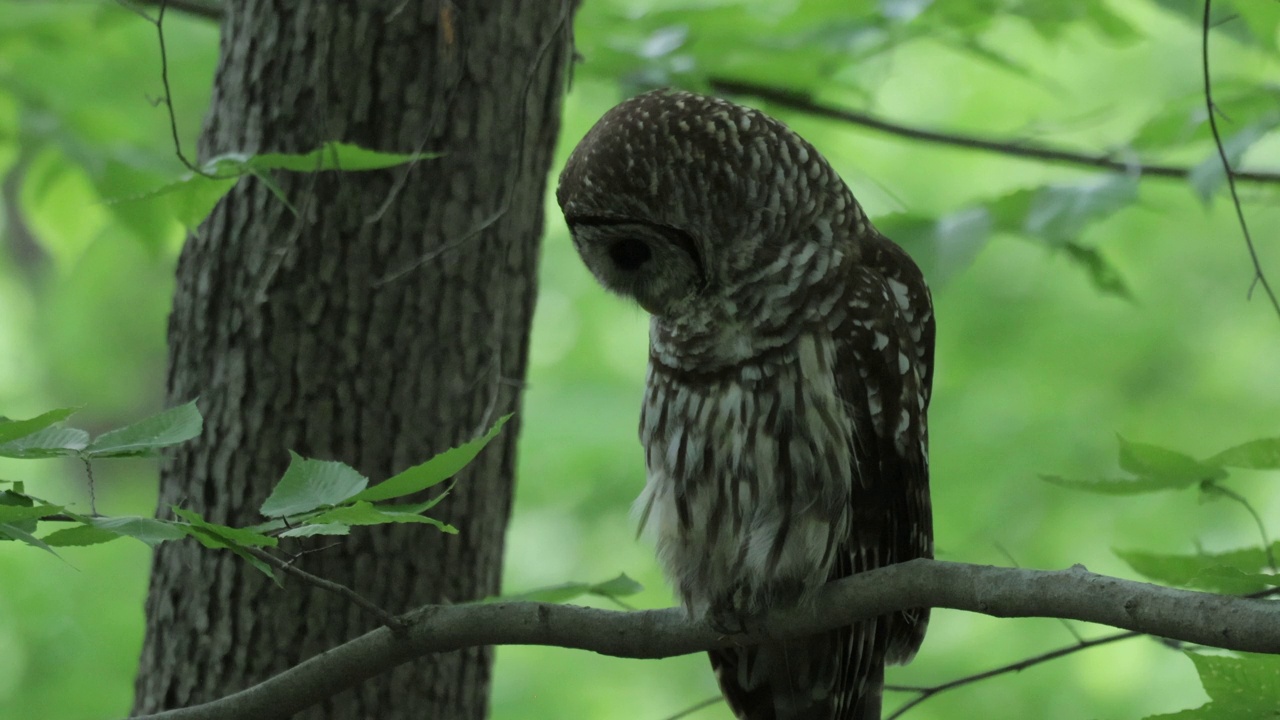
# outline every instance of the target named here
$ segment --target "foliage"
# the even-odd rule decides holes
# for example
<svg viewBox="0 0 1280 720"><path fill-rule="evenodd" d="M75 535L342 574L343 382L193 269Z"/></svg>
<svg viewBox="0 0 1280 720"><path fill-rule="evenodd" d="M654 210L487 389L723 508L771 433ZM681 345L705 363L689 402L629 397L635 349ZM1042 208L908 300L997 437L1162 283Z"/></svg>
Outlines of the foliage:
<svg viewBox="0 0 1280 720"><path fill-rule="evenodd" d="M1220 592L1251 592L1273 586L1275 544L1264 538L1277 505L1275 440L1236 441L1275 432L1274 408L1280 406L1275 317L1246 302L1248 262L1223 194L1224 175L1207 132L1199 63L1201 3L1003 0L798 0L794 2L585 0L575 26L580 62L564 122L561 156L619 96L662 83L707 90L720 78L776 85L803 97L910 126L1019 146L1038 143L1128 163L1125 173L1041 162L885 135L747 96L739 97L783 118L830 157L881 229L910 249L932 281L939 314L939 371L931 419L935 512L942 557L1004 562L1055 568L1083 561L1094 569ZM256 528L226 528L186 509L173 519L156 519L154 469L146 460L89 456L137 451L183 435L169 420L113 438L106 431L154 411L163 374L163 329L180 239L240 176L356 167L362 151L334 145L282 159L269 152L202 160L194 171L177 160L162 96L154 28L121 6L0 1L0 171L7 179L0 209L0 411L30 420L0 424L0 445L24 459L1 464L0 510L0 604L0 719L105 717L128 707L149 545L189 537L235 553L302 534L344 533L364 522L427 521L428 506L391 504L353 470L318 459L295 458ZM554 219L548 233L524 414L520 486L507 552L506 585L556 597L663 607L671 602L647 546L636 542L627 510L644 472L632 429L646 352L643 316L601 296ZM1130 640L914 707L906 717L1145 717L1209 703L1180 717L1243 717L1274 699L1248 690L1275 674L1269 658L1176 653L1160 643ZM702 657L641 664L526 648L503 648L495 676L494 717L665 717L716 692ZM1277 168L1279 4L1267 1L1213 2L1214 88L1229 157L1246 171ZM968 618L940 611L916 663L891 670L890 682L925 685L1031 655L1062 643L1060 624ZM169 87L182 146L194 147L218 52L217 24L169 11ZM1276 184L1252 183L1244 199L1267 267L1275 267ZM1160 437L1173 451L1121 439L1120 473L1106 468L1112 429L1129 438ZM644 583L642 593L622 585L562 582L566 577L610 577L622 570ZM99 517L86 512L84 458L92 461ZM1162 179L1142 172L1145 163L1191 168L1185 179ZM22 544L58 552L64 564ZM697 717L728 717L722 706ZM1050 470L1052 483L1027 481Z"/></svg>
<svg viewBox="0 0 1280 720"><path fill-rule="evenodd" d="M280 537L349 534L351 526L409 522L430 524L447 533L458 533L453 526L421 514L445 499L448 489L427 501L410 504L376 503L371 501L399 499L432 488L458 474L497 434L510 416L505 416L483 435L392 476L369 488L369 479L345 463L304 458L291 452L292 463L259 510L269 521L243 529L209 521L191 508L171 507L175 520L142 517L107 517L96 513L80 514L25 492L25 482L6 481L13 487L0 493L0 535L54 553L55 547L96 545L127 536L153 545L190 536L208 548L229 550L278 582L272 567L250 551L255 548L278 547ZM23 459L75 456L87 465L97 459L150 455L200 435L202 420L195 400L90 439L87 431L57 426L70 416L74 409L58 409L21 422L0 418L0 456ZM70 525L40 537L35 536L40 521Z"/></svg>

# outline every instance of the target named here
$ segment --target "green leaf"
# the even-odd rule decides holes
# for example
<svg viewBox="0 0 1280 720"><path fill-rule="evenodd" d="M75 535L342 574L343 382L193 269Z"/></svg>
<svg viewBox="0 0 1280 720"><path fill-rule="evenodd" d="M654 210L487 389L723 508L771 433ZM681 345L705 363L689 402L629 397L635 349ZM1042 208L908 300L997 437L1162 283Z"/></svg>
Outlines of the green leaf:
<svg viewBox="0 0 1280 720"><path fill-rule="evenodd" d="M1171 487L1184 487L1206 480L1215 480L1225 478L1228 474L1219 467L1201 463L1189 456L1172 450L1149 444L1128 442L1125 438L1118 436L1120 444L1119 463L1124 470L1144 478L1168 481Z"/></svg>
<svg viewBox="0 0 1280 720"><path fill-rule="evenodd" d="M154 547L164 541L181 539L187 535L183 528L176 524L149 517L133 516L104 518L86 518L88 524L96 529L135 539Z"/></svg>
<svg viewBox="0 0 1280 720"><path fill-rule="evenodd" d="M1091 223L1110 215L1134 202L1137 196L1138 177L1126 175L1118 175L1077 184L1050 185L1035 191L1031 198L1021 225L1021 231L1058 246L1077 241L1086 227Z"/></svg>
<svg viewBox="0 0 1280 720"><path fill-rule="evenodd" d="M302 154L265 153L248 158L246 164L254 170L282 170L306 172L337 170L348 171L364 171L388 168L414 161L439 157L441 153L395 153L381 152L339 142L327 142L321 148Z"/></svg>
<svg viewBox="0 0 1280 720"><path fill-rule="evenodd" d="M1098 291L1130 300L1135 299L1119 270L1096 248L1082 246L1074 242L1068 242L1062 247L1068 257L1085 270L1091 282Z"/></svg>
<svg viewBox="0 0 1280 720"><path fill-rule="evenodd" d="M102 434L85 448L84 455L91 458L141 456L150 455L165 447L184 442L198 436L202 429L202 418L194 400L185 404L172 408L127 426Z"/></svg>
<svg viewBox="0 0 1280 720"><path fill-rule="evenodd" d="M6 536L12 540L16 540L48 552L56 557L60 557L51 547L42 540L36 537L26 530L14 524L0 523L0 536Z"/></svg>
<svg viewBox="0 0 1280 720"><path fill-rule="evenodd" d="M76 411L76 408L61 408L46 412L34 418L26 420L12 420L5 418L0 418L0 446L14 440L27 436L63 421Z"/></svg>
<svg viewBox="0 0 1280 720"><path fill-rule="evenodd" d="M1204 461L1208 465L1264 470L1280 469L1280 438L1263 438L1250 441L1225 450Z"/></svg>
<svg viewBox="0 0 1280 720"><path fill-rule="evenodd" d="M591 586L590 591L593 594L614 598L631 596L643 591L643 585L623 573L615 578Z"/></svg>
<svg viewBox="0 0 1280 720"><path fill-rule="evenodd" d="M1229 654L1209 654L1197 652L1186 652L1200 676L1201 683L1211 701L1201 707L1168 714L1149 716L1146 720L1246 720L1280 717L1280 656L1248 653Z"/></svg>
<svg viewBox="0 0 1280 720"><path fill-rule="evenodd" d="M1107 495L1130 495L1184 488L1190 483L1149 477L1129 478L1076 479L1052 475L1040 475L1041 479L1051 484L1070 489Z"/></svg>
<svg viewBox="0 0 1280 720"><path fill-rule="evenodd" d="M291 528L279 534L280 537L301 537L319 535L348 535L350 531L350 526L342 523L309 523Z"/></svg>
<svg viewBox="0 0 1280 720"><path fill-rule="evenodd" d="M195 538L207 547L233 549L238 546L275 547L278 543L276 538L248 529L236 528L206 521L198 512L173 506L172 510L177 516L188 523L189 527L179 526L183 531Z"/></svg>
<svg viewBox="0 0 1280 720"><path fill-rule="evenodd" d="M1239 169L1241 161L1250 147L1267 135L1280 124L1280 111L1272 111L1257 119L1223 140L1222 148L1233 170ZM1203 202L1208 203L1225 182L1226 177L1218 150L1216 146L1200 163L1190 170L1187 177L1192 186Z"/></svg>
<svg viewBox="0 0 1280 720"><path fill-rule="evenodd" d="M50 427L0 445L0 456L24 459L37 459L76 455L89 443L89 435L83 429Z"/></svg>
<svg viewBox="0 0 1280 720"><path fill-rule="evenodd" d="M84 524L61 529L44 536L42 540L51 547L82 546L87 546L99 544L122 538L122 534Z"/></svg>
<svg viewBox="0 0 1280 720"><path fill-rule="evenodd" d="M1262 548L1246 548L1240 550L1218 553L1200 553L1193 555L1166 554L1114 549L1113 552L1139 574L1153 581L1172 586L1194 588L1223 593L1252 592L1263 589L1272 584L1262 571L1268 567L1267 555ZM1280 542L1272 545L1272 552L1280 555ZM1254 579L1248 576L1263 575Z"/></svg>
<svg viewBox="0 0 1280 720"><path fill-rule="evenodd" d="M419 523L433 525L445 533L456 534L458 530L450 525L412 511L421 505L402 506L374 505L364 501L358 501L351 505L346 505L329 510L312 518L313 523L320 524L371 525L393 523Z"/></svg>
<svg viewBox="0 0 1280 720"><path fill-rule="evenodd" d="M17 524L30 532L35 530L35 522L28 525L23 524L23 521L31 521L61 513L65 507L55 505L45 504L26 506L5 504L0 500L0 522Z"/></svg>
<svg viewBox="0 0 1280 720"><path fill-rule="evenodd" d="M280 517L294 515L342 503L356 495L366 488L369 480L353 468L341 462L316 460L304 458L290 451L291 461L286 473L260 508L260 512L267 517Z"/></svg>
<svg viewBox="0 0 1280 720"><path fill-rule="evenodd" d="M452 477L475 458L478 453L496 436L512 415L508 414L499 419L491 429L482 436L442 453L419 465L410 468L354 496L355 500L376 501L405 496L434 486Z"/></svg>

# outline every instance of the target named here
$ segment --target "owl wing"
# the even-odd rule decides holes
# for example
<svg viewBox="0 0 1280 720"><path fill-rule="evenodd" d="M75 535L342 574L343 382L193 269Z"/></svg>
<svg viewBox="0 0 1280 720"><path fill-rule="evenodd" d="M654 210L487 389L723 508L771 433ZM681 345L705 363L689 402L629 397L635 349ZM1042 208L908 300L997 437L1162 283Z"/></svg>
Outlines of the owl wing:
<svg viewBox="0 0 1280 720"><path fill-rule="evenodd" d="M837 331L837 386L852 415L854 432L851 440L856 467L851 493L850 533L829 579L920 557L932 557L932 523L928 485L927 410L931 393L935 328L930 296L921 273L904 251L877 233L864 246L864 258L851 276L847 298L848 315ZM853 626L845 677L855 683L869 673L883 673L882 662L905 663L913 657L922 640L928 622L928 609L911 609Z"/></svg>

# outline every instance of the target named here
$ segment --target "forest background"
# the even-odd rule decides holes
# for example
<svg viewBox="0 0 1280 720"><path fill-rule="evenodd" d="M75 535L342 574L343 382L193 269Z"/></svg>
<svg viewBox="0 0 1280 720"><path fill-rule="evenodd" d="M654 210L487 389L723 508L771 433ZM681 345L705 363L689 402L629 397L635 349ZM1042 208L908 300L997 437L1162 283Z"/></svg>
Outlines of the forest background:
<svg viewBox="0 0 1280 720"><path fill-rule="evenodd" d="M661 84L728 91L745 83L807 95L823 106L859 110L891 124L995 141L1004 151L897 136L797 108L797 97L732 96L781 117L828 156L881 229L911 250L932 280L939 325L936 390L930 420L938 556L944 559L1039 568L1082 564L1097 572L1142 579L1131 552L1216 553L1263 544L1246 505L1197 488L1121 497L1081 493L1046 482L1042 475L1097 479L1117 475L1117 435L1203 458L1251 439L1280 435L1280 317L1254 282L1254 269L1205 119L1200 2L924 0L669 3L585 0L575 23L579 53L557 155L561 160L603 111L630 94ZM116 427L160 409L164 372L164 333L183 226L164 203L121 202L180 176L162 95L155 28L116 3L0 2L0 241L0 413L27 418L53 407L82 406L76 423L93 431ZM646 586L635 605L661 608L672 602L647 546L635 540L629 508L644 476L634 429L644 372L647 319L641 311L605 295L584 270L550 197L524 412L517 501L508 537L504 590L512 592L574 580L600 581L624 572ZM149 551L142 543L60 549L64 563L19 543L0 543L0 720L104 718L127 713L142 629ZM1187 654L1141 637L1080 652L1019 674L976 683L915 707L904 717L1138 718L1197 706L1207 699ZM1280 2L1241 0L1210 17L1213 88L1225 147L1234 166L1264 176L1240 182L1240 199L1263 269L1280 274L1280 177L1264 175L1280 167ZM658 661L621 660L561 649L504 647L496 655L493 718L665 718L717 694L701 655ZM939 610L917 662L889 673L890 684L929 686L1050 650L1107 630L1049 620L1003 620ZM217 59L218 24L199 15L171 12L166 23L170 93L184 145L194 148ZM97 467L97 504L104 513L150 515L156 506L155 464L138 459ZM78 464L4 461L0 474L65 503L87 500ZM1276 473L1241 471L1224 483L1259 515L1265 532L1280 532ZM1028 143L1119 162L1127 171L1016 157ZM1192 169L1185 179L1139 173L1143 163ZM722 705L699 711L698 718L728 718ZM914 696L890 693L889 708Z"/></svg>

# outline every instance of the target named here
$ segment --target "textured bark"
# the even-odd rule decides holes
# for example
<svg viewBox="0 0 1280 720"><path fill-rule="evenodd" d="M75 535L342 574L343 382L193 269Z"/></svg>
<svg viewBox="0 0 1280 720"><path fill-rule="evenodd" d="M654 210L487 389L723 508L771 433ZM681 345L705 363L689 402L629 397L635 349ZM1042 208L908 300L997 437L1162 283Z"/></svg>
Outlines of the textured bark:
<svg viewBox="0 0 1280 720"><path fill-rule="evenodd" d="M229 152L302 152L332 138L386 151L445 153L407 168L367 173L278 174L274 178L297 215L260 180L241 181L182 252L170 329L169 400L174 403L198 396L206 421L203 435L168 458L162 468L160 513L177 504L200 511L213 521L240 525L261 521L256 510L289 461L287 450L351 463L376 481L469 438L518 405L532 311L545 182L556 132L571 35L568 5L500 0L468 4L393 2L227 2L213 102L201 146L202 158ZM371 617L341 598L288 579L283 590L233 556L185 542L162 544L155 556L134 712L148 712L210 700L252 684L373 627ZM336 546L302 556L298 565L310 572L350 586L392 613L425 603L465 601L498 591L504 532L512 498L516 426L511 423L432 513L461 528L455 537L418 524L358 529ZM303 715L309 718L480 718L486 714L491 651L468 649L429 657L372 680Z"/></svg>

